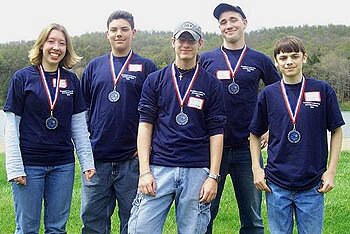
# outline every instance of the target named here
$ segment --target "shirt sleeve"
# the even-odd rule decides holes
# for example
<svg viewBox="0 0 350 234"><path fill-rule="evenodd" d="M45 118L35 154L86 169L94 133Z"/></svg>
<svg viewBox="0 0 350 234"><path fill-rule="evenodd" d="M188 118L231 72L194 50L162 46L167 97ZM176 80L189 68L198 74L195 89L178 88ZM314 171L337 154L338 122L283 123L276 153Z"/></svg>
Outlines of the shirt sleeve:
<svg viewBox="0 0 350 234"><path fill-rule="evenodd" d="M213 90L210 101L210 106L208 111L208 115L206 121L207 126L209 133L210 137L211 136L224 133L224 127L226 123L226 119L224 107L224 95L223 88L220 82L216 82L216 84Z"/></svg>
<svg viewBox="0 0 350 234"><path fill-rule="evenodd" d="M249 127L249 131L256 136L260 137L262 135L268 130L268 116L267 107L266 92L265 93L264 91L260 92L253 116Z"/></svg>
<svg viewBox="0 0 350 234"><path fill-rule="evenodd" d="M264 61L265 61L264 67L264 71L262 79L265 85L269 85L274 83L278 81L280 81L281 77L277 70L276 65L275 67L272 61L268 56L264 55L266 57Z"/></svg>
<svg viewBox="0 0 350 234"><path fill-rule="evenodd" d="M327 105L327 129L330 131L332 131L337 128L340 127L345 124L339 106L336 94L334 90L331 86L327 84L327 101L326 99Z"/></svg>
<svg viewBox="0 0 350 234"><path fill-rule="evenodd" d="M90 141L89 138L89 134L87 129L87 125L85 120L85 116L86 112L82 112L77 114L72 115L72 137L77 153L78 158L81 166L82 172L86 172L84 171L91 169L95 169L94 166L93 154Z"/></svg>
<svg viewBox="0 0 350 234"><path fill-rule="evenodd" d="M24 108L25 95L24 90L24 83L20 72L16 72L11 79L9 85L6 100L4 107L4 111L7 112L7 111L12 112L16 115L21 116L22 116Z"/></svg>
<svg viewBox="0 0 350 234"><path fill-rule="evenodd" d="M19 125L21 118L20 116L16 116L13 112L5 112L5 147L6 165L6 169L8 181L10 181L15 178L22 176L26 176L24 169L24 167L20 149L19 138Z"/></svg>
<svg viewBox="0 0 350 234"><path fill-rule="evenodd" d="M157 117L158 109L158 99L157 84L156 80L157 76L155 76L153 72L152 74L151 74L147 77L142 89L141 96L138 107L138 110L140 114L140 122L146 122L151 124L155 124L154 123Z"/></svg>

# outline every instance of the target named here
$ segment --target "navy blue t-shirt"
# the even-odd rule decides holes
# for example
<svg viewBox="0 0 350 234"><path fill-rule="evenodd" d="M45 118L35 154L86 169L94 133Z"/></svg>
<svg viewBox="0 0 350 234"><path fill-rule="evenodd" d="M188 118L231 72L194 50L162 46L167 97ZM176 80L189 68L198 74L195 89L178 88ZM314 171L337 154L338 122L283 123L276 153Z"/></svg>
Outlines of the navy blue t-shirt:
<svg viewBox="0 0 350 234"><path fill-rule="evenodd" d="M24 165L41 166L50 166L67 164L74 162L73 146L71 138L71 121L72 115L85 111L86 107L84 100L81 94L79 80L75 74L61 67L61 79L56 107L54 108L53 115L58 121L58 127L53 130L49 130L46 126L45 121L50 115L50 111L49 102L37 66L30 66L15 72L10 82L6 102L3 110L11 112L22 117L19 128L20 136L20 148ZM57 72L52 73L44 72L50 92L52 98L54 94L56 87Z"/></svg>
<svg viewBox="0 0 350 234"><path fill-rule="evenodd" d="M131 158L137 150L136 143L139 116L137 108L143 84L148 74L157 70L156 65L150 60L142 57L135 53L133 53L130 61L123 72L117 84L117 90L120 94L120 98L116 103L109 102L108 95L114 88L110 65L110 53L93 59L86 67L82 77L82 85L83 94L89 108L88 127L95 160L103 162L113 162L127 160ZM127 57L113 57L113 61L116 75L117 76L127 58Z"/></svg>
<svg viewBox="0 0 350 234"><path fill-rule="evenodd" d="M329 84L325 82L311 78L306 78L305 91L302 102L296 121L296 130L300 132L301 138L300 143L290 143L287 138L288 134L293 128L281 91L280 81L263 89L259 96L255 112L249 128L253 135L260 136L269 129L268 158L265 170L267 179L284 188L292 190L305 190L317 185L326 169L328 153L327 140L327 130L331 131L345 124L340 111L335 92ZM293 111L297 103L301 85L286 85L286 90Z"/></svg>
<svg viewBox="0 0 350 234"><path fill-rule="evenodd" d="M243 148L247 148L249 145L248 139L249 133L248 127L252 117L257 99L259 84L259 80L263 81L265 85L271 84L281 79L274 65L269 57L257 51L248 48L240 66L235 76L235 81L239 86L239 93L233 95L228 92L228 85L232 83L232 78L229 74L229 69L225 61L223 54L219 48L218 48L208 52L203 53L200 57L200 64L208 71L216 76L221 82L223 86L225 105L225 110L227 118L227 123L225 129L225 137L224 144L226 147ZM224 50L227 54L233 70L234 69L243 50L229 50L224 48Z"/></svg>
<svg viewBox="0 0 350 234"><path fill-rule="evenodd" d="M216 78L199 66L198 76L194 83L184 104L183 111L188 117L188 124L181 126L176 123L176 115L180 113L180 106L172 80L171 65L165 68L149 75L144 85L139 106L140 118L140 122L152 123L154 127L153 131L152 148L150 163L154 165L182 167L209 167L210 163L209 140L210 135L223 134L225 121L222 86ZM180 82L178 72L175 73L181 96L184 97L186 91L195 72L194 71L185 74Z"/></svg>

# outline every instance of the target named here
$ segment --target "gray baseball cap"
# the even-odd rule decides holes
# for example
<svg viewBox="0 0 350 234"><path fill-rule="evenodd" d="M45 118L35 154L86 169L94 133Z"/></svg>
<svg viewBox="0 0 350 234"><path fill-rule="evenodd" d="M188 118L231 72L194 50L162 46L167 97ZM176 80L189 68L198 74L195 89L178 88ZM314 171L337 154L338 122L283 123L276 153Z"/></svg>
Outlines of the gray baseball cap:
<svg viewBox="0 0 350 234"><path fill-rule="evenodd" d="M185 21L176 26L173 33L173 37L176 39L178 39L182 33L186 32L190 33L195 40L198 41L202 38L202 34L201 27L197 24L193 22L189 21Z"/></svg>

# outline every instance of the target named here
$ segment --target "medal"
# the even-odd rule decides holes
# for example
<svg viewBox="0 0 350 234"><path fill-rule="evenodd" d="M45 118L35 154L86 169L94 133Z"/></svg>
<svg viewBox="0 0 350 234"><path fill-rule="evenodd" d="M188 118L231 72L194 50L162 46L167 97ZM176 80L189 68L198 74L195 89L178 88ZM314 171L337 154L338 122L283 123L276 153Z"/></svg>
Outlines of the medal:
<svg viewBox="0 0 350 234"><path fill-rule="evenodd" d="M188 122L188 116L181 110L179 114L176 115L176 122L177 124L182 126L187 124Z"/></svg>
<svg viewBox="0 0 350 234"><path fill-rule="evenodd" d="M299 142L301 140L301 136L300 132L295 129L295 125L294 124L293 130L289 131L289 132L287 136L287 137L289 141L289 142L294 143L294 144Z"/></svg>
<svg viewBox="0 0 350 234"><path fill-rule="evenodd" d="M54 101L52 101L50 92L46 81L45 74L41 65L38 66L40 76L43 84L44 86L45 92L47 96L50 110L50 116L46 119L45 124L46 128L50 130L53 130L57 128L58 126L58 119L53 116L53 111L57 103L59 90L60 79L61 77L60 68L58 68L56 83L56 87Z"/></svg>
<svg viewBox="0 0 350 234"><path fill-rule="evenodd" d="M46 126L49 130L53 130L57 128L58 126L58 122L57 118L53 117L52 114L51 114L49 118L47 118L45 122Z"/></svg>
<svg viewBox="0 0 350 234"><path fill-rule="evenodd" d="M114 90L109 93L108 96L109 101L113 103L118 101L120 98L120 94L117 90L117 83L119 82L121 75L124 71L126 67L129 63L133 53L131 50L127 58L119 72L117 76L116 77L115 70L113 60L113 55L111 51L110 56L110 67L111 75L114 87Z"/></svg>
<svg viewBox="0 0 350 234"><path fill-rule="evenodd" d="M239 91L239 85L237 83L233 82L228 86L228 89L229 93L233 94L237 94Z"/></svg>
<svg viewBox="0 0 350 234"><path fill-rule="evenodd" d="M181 126L185 125L189 122L189 118L188 115L183 112L183 108L185 100L186 100L189 95L191 89L194 83L198 76L199 67L197 63L196 68L194 74L186 91L184 97L181 97L181 96L175 75L175 64L173 63L171 68L173 85L175 90L178 101L180 105L180 113L176 115L175 120L177 124Z"/></svg>
<svg viewBox="0 0 350 234"><path fill-rule="evenodd" d="M228 87L228 92L233 95L238 94L240 89L239 90L239 86L235 81L235 76L241 64L247 50L247 46L245 44L236 64L234 69L233 70L227 54L226 53L223 49L223 46L221 46L221 50L223 54L224 58L228 68L229 68L231 76L232 76L232 82Z"/></svg>
<svg viewBox="0 0 350 234"><path fill-rule="evenodd" d="M114 90L110 92L108 96L109 101L113 103L113 102L117 102L119 100L120 96L119 92L115 90Z"/></svg>
<svg viewBox="0 0 350 234"><path fill-rule="evenodd" d="M300 132L296 130L296 123L297 117L299 113L305 88L306 80L303 76L302 79L302 83L298 99L297 104L295 108L294 113L292 112L290 103L287 94L283 80L280 81L280 85L282 93L283 98L291 121L293 125L293 129L292 130L288 132L287 137L288 141L293 144L299 143L301 140L301 134Z"/></svg>

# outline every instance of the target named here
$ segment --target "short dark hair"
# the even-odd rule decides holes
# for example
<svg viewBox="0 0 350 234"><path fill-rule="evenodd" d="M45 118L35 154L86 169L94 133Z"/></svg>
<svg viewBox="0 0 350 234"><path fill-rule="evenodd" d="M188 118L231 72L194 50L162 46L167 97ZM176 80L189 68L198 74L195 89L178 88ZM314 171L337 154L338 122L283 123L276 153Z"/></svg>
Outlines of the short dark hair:
<svg viewBox="0 0 350 234"><path fill-rule="evenodd" d="M297 52L301 52L305 55L306 51L303 43L302 40L297 37L293 36L287 36L280 39L275 43L274 51L273 54L275 59L277 55L282 52L285 53Z"/></svg>
<svg viewBox="0 0 350 234"><path fill-rule="evenodd" d="M134 19L132 14L128 12L120 10L119 10L112 12L109 17L107 21L107 29L109 28L109 24L114 20L119 19L123 19L129 22L130 25L133 30L134 28Z"/></svg>

